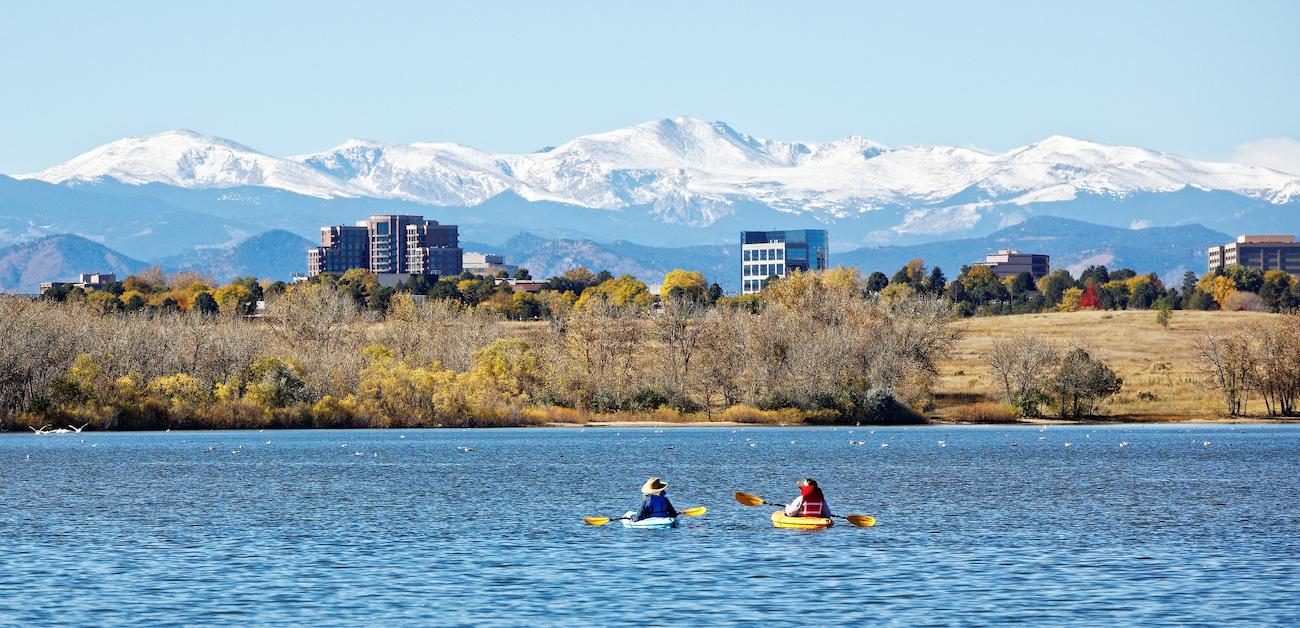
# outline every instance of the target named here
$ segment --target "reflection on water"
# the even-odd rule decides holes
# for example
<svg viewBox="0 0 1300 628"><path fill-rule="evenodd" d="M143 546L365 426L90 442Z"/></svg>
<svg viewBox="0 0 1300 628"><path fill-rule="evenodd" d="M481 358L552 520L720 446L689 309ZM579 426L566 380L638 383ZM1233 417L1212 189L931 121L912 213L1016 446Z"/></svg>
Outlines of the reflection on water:
<svg viewBox="0 0 1300 628"><path fill-rule="evenodd" d="M1299 426L813 428L219 432L0 436L0 592L0 623L408 623L724 623L787 618L804 622L1002 622L1105 624L1214 622L1289 623L1300 617ZM737 489L780 502L796 495L795 478L816 476L837 512L874 514L878 527L803 531L770 528L768 508L745 508L731 499ZM710 513L667 532L582 525L582 515L616 515L637 506L639 486L652 474L665 478L676 506L706 505Z"/></svg>

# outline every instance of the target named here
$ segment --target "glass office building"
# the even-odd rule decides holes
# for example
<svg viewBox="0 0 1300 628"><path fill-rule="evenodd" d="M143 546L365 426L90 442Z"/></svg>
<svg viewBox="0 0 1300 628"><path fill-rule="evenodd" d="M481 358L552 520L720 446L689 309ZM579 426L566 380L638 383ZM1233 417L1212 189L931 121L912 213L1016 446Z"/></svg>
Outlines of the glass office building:
<svg viewBox="0 0 1300 628"><path fill-rule="evenodd" d="M794 270L808 271L825 270L828 266L828 234L826 230L781 230L777 231L741 231L742 281L741 295L758 293L770 278L784 278Z"/></svg>

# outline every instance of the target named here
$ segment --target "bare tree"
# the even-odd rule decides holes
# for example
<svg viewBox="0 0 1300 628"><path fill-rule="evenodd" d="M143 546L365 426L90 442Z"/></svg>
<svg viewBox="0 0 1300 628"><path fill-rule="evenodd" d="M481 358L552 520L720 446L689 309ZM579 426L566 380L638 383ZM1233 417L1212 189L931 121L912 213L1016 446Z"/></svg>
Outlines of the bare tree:
<svg viewBox="0 0 1300 628"><path fill-rule="evenodd" d="M1250 378L1254 389L1260 393L1265 403L1266 412L1271 416L1290 416L1296 413L1296 403L1300 393L1300 315L1286 315L1269 322L1252 325L1246 332L1250 340L1250 347L1254 354L1254 372Z"/></svg>
<svg viewBox="0 0 1300 628"><path fill-rule="evenodd" d="M706 309L699 301L679 295L666 299L659 315L654 318L654 326L657 340L662 344L669 391L679 407L690 407L691 371L692 361L701 347L707 327L702 317Z"/></svg>
<svg viewBox="0 0 1300 628"><path fill-rule="evenodd" d="M1017 407L1025 416L1037 416L1039 403L1049 371L1060 359L1059 352L1056 347L1032 334L1019 336L997 338L993 348L985 357L994 379L1003 389L1007 403Z"/></svg>
<svg viewBox="0 0 1300 628"><path fill-rule="evenodd" d="M1251 385L1254 361L1247 337L1241 331L1225 335L1214 333L1208 333L1197 342L1197 349L1203 360L1202 369L1210 375L1214 386L1222 392L1228 416L1238 416L1244 412L1247 392Z"/></svg>

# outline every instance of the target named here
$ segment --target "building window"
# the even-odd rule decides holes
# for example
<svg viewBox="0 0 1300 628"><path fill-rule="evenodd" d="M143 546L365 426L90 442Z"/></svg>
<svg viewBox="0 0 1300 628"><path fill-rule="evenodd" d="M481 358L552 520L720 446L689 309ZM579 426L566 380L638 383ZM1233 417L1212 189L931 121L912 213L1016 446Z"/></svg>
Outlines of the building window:
<svg viewBox="0 0 1300 628"><path fill-rule="evenodd" d="M750 250L747 249L743 251L743 261L750 261Z"/></svg>
<svg viewBox="0 0 1300 628"><path fill-rule="evenodd" d="M782 249L776 249L776 252L775 250L776 255L775 259L780 260L784 260L784 250Z"/></svg>
<svg viewBox="0 0 1300 628"><path fill-rule="evenodd" d="M784 276L784 264L777 264L776 266L776 270L775 274L780 276Z"/></svg>

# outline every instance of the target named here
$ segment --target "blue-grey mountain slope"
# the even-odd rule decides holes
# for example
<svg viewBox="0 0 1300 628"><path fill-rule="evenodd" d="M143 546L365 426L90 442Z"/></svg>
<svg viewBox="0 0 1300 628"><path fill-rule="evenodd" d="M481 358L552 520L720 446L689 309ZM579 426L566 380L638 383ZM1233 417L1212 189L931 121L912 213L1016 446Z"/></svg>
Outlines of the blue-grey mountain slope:
<svg viewBox="0 0 1300 628"><path fill-rule="evenodd" d="M158 260L161 265L171 270L196 270L224 283L241 276L253 276L264 279L290 281L292 273L305 273L306 250L318 244L292 233L282 230L271 230L246 239L232 246L203 249Z"/></svg>
<svg viewBox="0 0 1300 628"><path fill-rule="evenodd" d="M1076 276L1087 265L1102 264L1111 268L1128 267L1140 273L1155 272L1167 280L1177 280L1187 269L1202 275L1206 270L1206 248L1229 241L1229 235L1197 225L1124 229L1041 215L982 237L912 245L868 247L831 255L833 265L855 266L864 271L880 270L890 275L912 259L921 258L930 266L940 265L952 280L963 266L982 260L986 254L1007 248L1050 255L1052 268L1067 268Z"/></svg>
<svg viewBox="0 0 1300 628"><path fill-rule="evenodd" d="M249 225L262 221L251 211L245 213L252 219L249 223L171 204L148 194L144 188L118 186L113 193L99 193L95 188L62 186L34 180L20 180L0 175L0 246L60 233L76 233L138 258L148 258L191 250L195 247L216 245L235 241L261 229ZM274 213L263 207L262 214Z"/></svg>
<svg viewBox="0 0 1300 628"><path fill-rule="evenodd" d="M61 234L43 237L18 244L0 248L0 292L37 293L40 283L50 281L75 281L80 273L102 272L116 273L120 279L146 268L149 264L125 256L103 245L79 236L68 234Z"/></svg>

